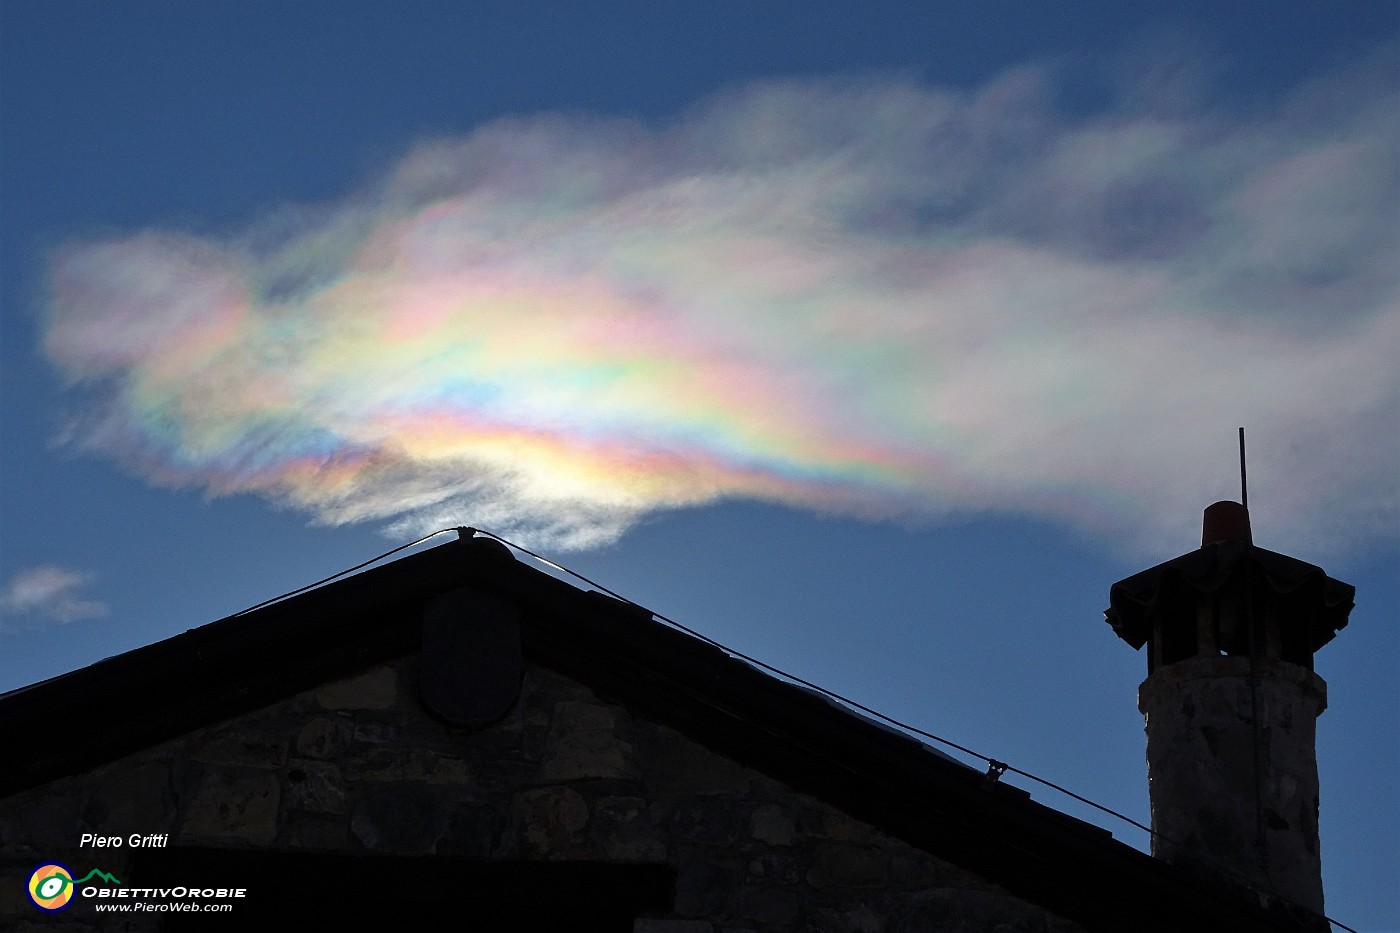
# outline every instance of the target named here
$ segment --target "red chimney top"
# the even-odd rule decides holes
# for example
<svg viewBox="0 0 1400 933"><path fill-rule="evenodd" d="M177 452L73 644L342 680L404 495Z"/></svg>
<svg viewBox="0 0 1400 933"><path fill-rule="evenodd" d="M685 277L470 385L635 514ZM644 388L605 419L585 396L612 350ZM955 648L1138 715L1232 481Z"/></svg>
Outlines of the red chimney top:
<svg viewBox="0 0 1400 933"><path fill-rule="evenodd" d="M1204 510L1201 546L1224 541L1241 541L1247 543L1252 543L1249 515L1246 507L1239 503L1227 500L1215 502Z"/></svg>

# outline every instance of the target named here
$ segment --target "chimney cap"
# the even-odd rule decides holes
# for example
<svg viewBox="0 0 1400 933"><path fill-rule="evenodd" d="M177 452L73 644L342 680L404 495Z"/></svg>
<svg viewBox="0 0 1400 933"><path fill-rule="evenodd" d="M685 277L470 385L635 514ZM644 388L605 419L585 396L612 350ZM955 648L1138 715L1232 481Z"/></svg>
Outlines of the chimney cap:
<svg viewBox="0 0 1400 933"><path fill-rule="evenodd" d="M1155 620L1162 607L1187 605L1221 590L1240 574L1247 573L1262 589L1257 594L1304 628L1304 642L1309 651L1316 652L1346 626L1354 603L1355 587L1330 577L1318 566L1244 542L1233 544L1228 539L1215 542L1224 546L1199 548L1119 581L1110 588L1110 605L1104 617L1115 633L1135 649L1140 649L1150 638ZM1221 503L1243 511L1238 503Z"/></svg>
<svg viewBox="0 0 1400 933"><path fill-rule="evenodd" d="M1240 503L1223 499L1212 504L1204 510L1202 530L1201 546L1227 541L1238 541L1252 545L1252 536L1248 511L1246 507Z"/></svg>

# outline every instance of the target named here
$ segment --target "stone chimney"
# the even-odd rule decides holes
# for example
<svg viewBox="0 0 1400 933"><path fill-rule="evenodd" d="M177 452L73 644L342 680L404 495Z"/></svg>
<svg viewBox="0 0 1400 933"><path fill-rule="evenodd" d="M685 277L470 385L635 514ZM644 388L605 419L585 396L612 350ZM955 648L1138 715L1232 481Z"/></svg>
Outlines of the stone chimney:
<svg viewBox="0 0 1400 933"><path fill-rule="evenodd" d="M1326 707L1326 683L1313 672L1313 655L1347 624L1355 588L1328 577L1320 568L1253 545L1247 510L1236 502L1217 502L1206 509L1201 548L1113 584L1106 617L1115 632L1136 650L1147 644L1147 677L1140 686L1138 705L1145 718L1154 855L1200 875L1231 880L1323 914L1323 898L1318 831L1319 792L1315 748L1315 720Z"/></svg>

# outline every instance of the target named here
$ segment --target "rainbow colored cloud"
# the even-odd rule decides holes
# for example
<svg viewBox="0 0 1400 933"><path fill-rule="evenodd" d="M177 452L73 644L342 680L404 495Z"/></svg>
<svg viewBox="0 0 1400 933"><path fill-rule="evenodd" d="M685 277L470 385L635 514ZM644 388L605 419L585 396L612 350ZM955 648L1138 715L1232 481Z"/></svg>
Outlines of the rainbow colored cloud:
<svg viewBox="0 0 1400 933"><path fill-rule="evenodd" d="M263 495L330 523L380 520L396 533L467 522L554 547L594 547L650 512L739 497L887 518L997 509L1086 523L1139 546L1166 533L1177 547L1204 503L1231 490L1234 426L1250 426L1255 496L1270 503L1275 542L1329 539L1328 524L1350 517L1352 539L1395 527L1400 328L1397 114L1382 90L1356 93L1394 57L1389 52L1260 116L1112 111L1071 119L1052 109L1054 74L1027 68L969 95L892 81L768 83L722 96L663 129L610 120L553 116L504 120L414 150L378 185L289 228L284 217L223 239L160 231L66 245L52 260L45 351L90 401L66 436L158 483Z"/></svg>

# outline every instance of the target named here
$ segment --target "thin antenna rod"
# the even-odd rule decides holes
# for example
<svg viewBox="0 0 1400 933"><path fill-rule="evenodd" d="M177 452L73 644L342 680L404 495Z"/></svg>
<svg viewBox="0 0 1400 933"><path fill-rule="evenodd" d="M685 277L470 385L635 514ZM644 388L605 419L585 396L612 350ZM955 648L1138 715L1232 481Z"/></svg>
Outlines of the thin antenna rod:
<svg viewBox="0 0 1400 933"><path fill-rule="evenodd" d="M1245 439L1245 431L1243 426L1238 428L1239 448L1239 458L1241 493L1241 504L1247 511L1248 507Z"/></svg>

